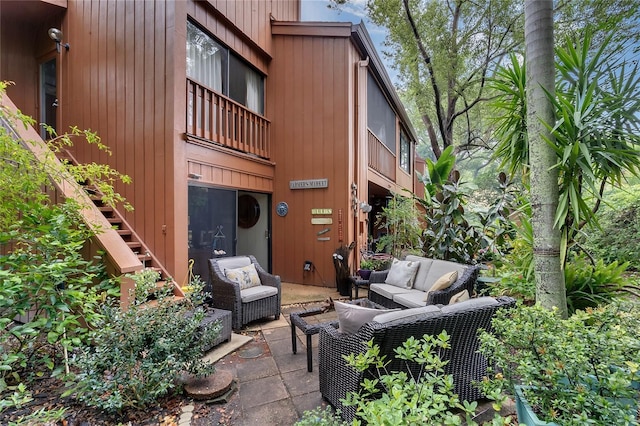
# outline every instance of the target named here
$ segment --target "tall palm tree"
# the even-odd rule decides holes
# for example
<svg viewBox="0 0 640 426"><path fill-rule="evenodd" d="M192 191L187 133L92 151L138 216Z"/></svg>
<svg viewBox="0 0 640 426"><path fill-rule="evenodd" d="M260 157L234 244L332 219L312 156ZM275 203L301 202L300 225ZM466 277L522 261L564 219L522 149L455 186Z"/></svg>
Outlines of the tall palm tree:
<svg viewBox="0 0 640 426"><path fill-rule="evenodd" d="M553 136L550 129L544 123L554 123L554 107L551 101L555 88L555 73L553 27L553 0L525 0L525 44L527 75L526 83L527 93L527 127L529 146L530 172L530 184L534 241L533 253L536 282L536 300L543 306L550 309L557 307L562 318L567 316L566 292L560 254L561 231L559 226L554 225L559 196L558 179L558 171L554 166L557 161L556 153L549 143L553 143Z"/></svg>

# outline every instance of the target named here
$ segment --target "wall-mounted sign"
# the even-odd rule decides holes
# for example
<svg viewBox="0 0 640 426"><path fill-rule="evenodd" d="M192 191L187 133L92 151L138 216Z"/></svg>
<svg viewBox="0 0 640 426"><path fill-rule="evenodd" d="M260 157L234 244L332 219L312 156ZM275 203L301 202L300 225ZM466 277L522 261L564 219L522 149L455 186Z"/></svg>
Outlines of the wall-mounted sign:
<svg viewBox="0 0 640 426"><path fill-rule="evenodd" d="M328 225L333 223L332 220L332 218L312 218L311 220L311 224L316 225Z"/></svg>
<svg viewBox="0 0 640 426"><path fill-rule="evenodd" d="M321 208L313 208L315 209L311 209L311 214L314 215L328 215L332 214L332 209L328 208L323 209Z"/></svg>
<svg viewBox="0 0 640 426"><path fill-rule="evenodd" d="M316 239L319 241L330 241L330 237L320 237Z"/></svg>
<svg viewBox="0 0 640 426"><path fill-rule="evenodd" d="M290 189L307 189L324 188L328 188L328 177L323 179L319 179L299 180L294 180L290 181L289 186L290 184Z"/></svg>
<svg viewBox="0 0 640 426"><path fill-rule="evenodd" d="M317 232L317 235L321 235L326 233L330 231L332 229L328 227L323 229L322 230Z"/></svg>

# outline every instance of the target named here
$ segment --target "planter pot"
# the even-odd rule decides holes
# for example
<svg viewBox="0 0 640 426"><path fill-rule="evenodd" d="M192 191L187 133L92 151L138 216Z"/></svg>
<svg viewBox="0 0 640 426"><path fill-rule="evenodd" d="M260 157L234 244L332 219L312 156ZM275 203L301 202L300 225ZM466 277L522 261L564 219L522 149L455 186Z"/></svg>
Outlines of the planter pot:
<svg viewBox="0 0 640 426"><path fill-rule="evenodd" d="M367 269L359 269L358 271L358 275L364 280L369 280L370 276L372 271Z"/></svg>
<svg viewBox="0 0 640 426"><path fill-rule="evenodd" d="M525 424L528 426L558 426L557 423L551 422L546 422L539 419L530 406L526 400L523 392L524 386L517 385L515 386L516 402L516 409L518 421L521 424Z"/></svg>
<svg viewBox="0 0 640 426"><path fill-rule="evenodd" d="M515 385L516 403L516 410L519 424L525 424L528 426L558 426L558 424L554 422L546 422L539 419L525 398L523 390L533 388L530 386ZM629 406L629 411L633 413L637 412L637 401L632 399L622 398L617 401ZM636 389L637 381L631 385Z"/></svg>

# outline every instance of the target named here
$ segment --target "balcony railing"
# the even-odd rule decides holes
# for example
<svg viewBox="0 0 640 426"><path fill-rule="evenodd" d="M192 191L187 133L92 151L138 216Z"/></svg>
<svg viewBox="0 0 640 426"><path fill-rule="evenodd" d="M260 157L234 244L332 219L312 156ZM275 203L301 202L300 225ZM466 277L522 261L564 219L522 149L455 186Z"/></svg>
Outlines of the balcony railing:
<svg viewBox="0 0 640 426"><path fill-rule="evenodd" d="M393 181L396 179L396 174L395 155L388 149L386 145L382 142L368 129L368 166L385 176Z"/></svg>
<svg viewBox="0 0 640 426"><path fill-rule="evenodd" d="M192 80L187 79L187 134L208 141L236 150L266 159L270 159L270 121L258 114L249 110L242 105Z"/></svg>

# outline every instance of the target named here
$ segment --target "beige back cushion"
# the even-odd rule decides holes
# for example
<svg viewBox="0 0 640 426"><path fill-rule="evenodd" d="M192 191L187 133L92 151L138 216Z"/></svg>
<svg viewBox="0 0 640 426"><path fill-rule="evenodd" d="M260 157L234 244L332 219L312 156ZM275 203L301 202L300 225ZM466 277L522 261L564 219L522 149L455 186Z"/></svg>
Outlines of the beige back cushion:
<svg viewBox="0 0 640 426"><path fill-rule="evenodd" d="M466 266L458 263L434 259L430 268L428 274L426 281L426 290L422 290L425 291L430 290L433 284L440 278L447 273L455 271L459 272L457 273L460 278L466 269Z"/></svg>
<svg viewBox="0 0 640 426"><path fill-rule="evenodd" d="M425 291L429 290L430 284L427 288L427 279L429 271L433 262L433 259L431 259L414 255L407 255L405 259L410 261L414 261L420 263L414 282L413 288L418 290Z"/></svg>
<svg viewBox="0 0 640 426"><path fill-rule="evenodd" d="M222 272L222 273L226 275L226 269L234 269L241 268L247 266L251 264L251 259L246 256L234 256L236 257L223 258L217 259L217 262Z"/></svg>

